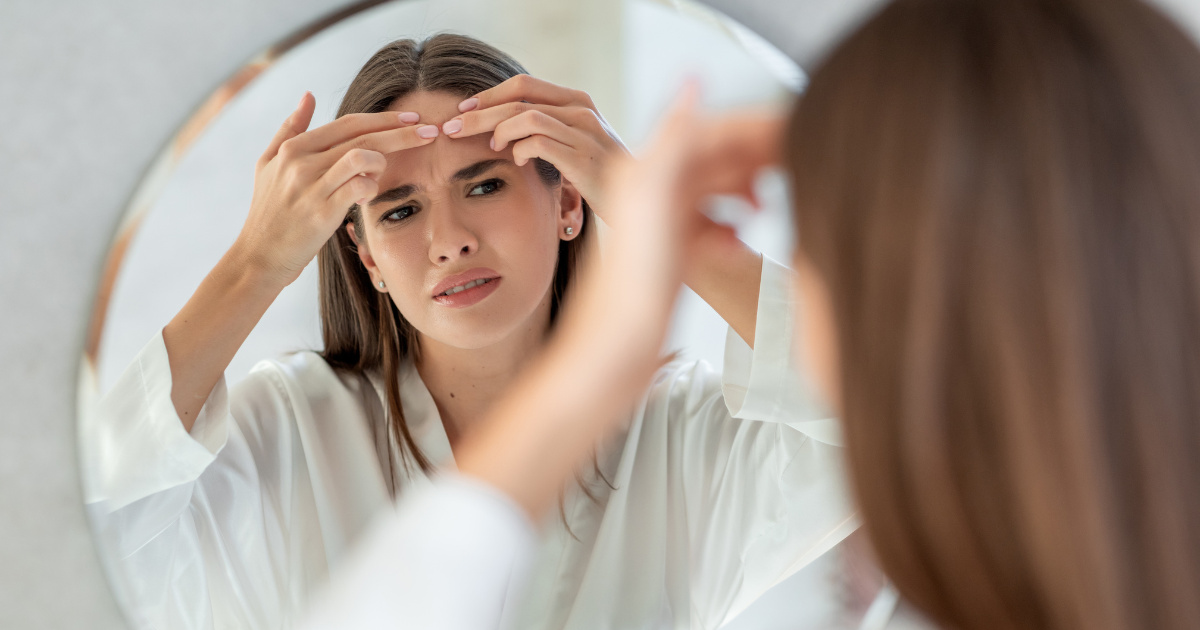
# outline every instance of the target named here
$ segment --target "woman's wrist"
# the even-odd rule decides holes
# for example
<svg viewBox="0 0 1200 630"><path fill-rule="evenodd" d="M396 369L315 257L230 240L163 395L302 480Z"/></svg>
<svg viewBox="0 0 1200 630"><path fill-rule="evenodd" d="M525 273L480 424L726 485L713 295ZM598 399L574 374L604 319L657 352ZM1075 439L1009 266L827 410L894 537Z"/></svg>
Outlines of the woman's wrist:
<svg viewBox="0 0 1200 630"><path fill-rule="evenodd" d="M212 274L225 281L224 283L243 287L253 290L272 291L276 294L295 280L300 275L271 260L261 249L245 243L239 238L219 261Z"/></svg>

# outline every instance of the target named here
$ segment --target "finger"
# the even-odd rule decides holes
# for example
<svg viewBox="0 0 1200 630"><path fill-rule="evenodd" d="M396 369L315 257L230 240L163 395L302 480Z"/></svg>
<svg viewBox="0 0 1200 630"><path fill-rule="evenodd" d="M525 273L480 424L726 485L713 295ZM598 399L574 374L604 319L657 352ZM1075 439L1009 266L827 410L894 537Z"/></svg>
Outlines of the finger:
<svg viewBox="0 0 1200 630"><path fill-rule="evenodd" d="M325 125L296 136L291 142L299 152L318 153L362 135L399 128L410 127L419 119L419 115L412 112L405 112L385 111L387 112L347 114Z"/></svg>
<svg viewBox="0 0 1200 630"><path fill-rule="evenodd" d="M586 92L565 87L525 74L521 74L510 78L492 88L483 91L459 103L459 112L465 112L483 109L510 102L527 101L531 103L562 106L573 105L594 107L592 100Z"/></svg>
<svg viewBox="0 0 1200 630"><path fill-rule="evenodd" d="M783 132L783 117L777 113L757 112L745 112L697 122L693 134L694 140L688 153L687 162L684 167L689 185L687 189L694 195L732 194L742 196L754 201L753 185L758 174L764 167L779 163L781 144L780 139Z"/></svg>
<svg viewBox="0 0 1200 630"><path fill-rule="evenodd" d="M362 149L352 149L344 154L317 182L316 191L319 196L330 199L336 199L339 194L349 194L347 190L353 190L363 194L349 199L346 208L368 194L373 197L378 189L377 179L386 169L387 162L385 157L378 152ZM347 189L345 185L353 180L364 178L370 180L372 186L366 186L366 182L358 182Z"/></svg>
<svg viewBox="0 0 1200 630"><path fill-rule="evenodd" d="M443 133L452 138L461 138L494 131L497 126L507 120L532 111L543 113L572 126L585 123L585 115L595 120L597 116L584 108L548 105L520 102L512 102L466 113L448 121L442 127Z"/></svg>
<svg viewBox="0 0 1200 630"><path fill-rule="evenodd" d="M642 221L644 230L627 230L636 233L645 232L650 240L658 238L666 231L673 231L686 214L666 209L691 207L690 199L682 202L677 197L677 189L686 186L688 155L695 137L696 115L695 111L698 98L698 86L690 80L680 92L659 125L658 129L640 159L625 158L617 161L607 169L605 187L614 193L604 220L615 228L627 221ZM643 217L635 208L657 208ZM640 237L628 235L621 238L635 239Z"/></svg>
<svg viewBox="0 0 1200 630"><path fill-rule="evenodd" d="M367 202L378 194L379 188L377 181L367 176L358 175L348 180L331 194L329 198L329 207L342 218L350 211L353 205L358 205L364 209Z"/></svg>
<svg viewBox="0 0 1200 630"><path fill-rule="evenodd" d="M643 174L649 170L657 171L657 177L674 178L677 173L685 169L689 155L696 140L697 115L696 110L699 98L699 85L693 80L688 80L680 91L664 118L657 133L651 141L643 162L651 168L642 170Z"/></svg>
<svg viewBox="0 0 1200 630"><path fill-rule="evenodd" d="M318 161L318 165L328 169L345 155L352 150L366 150L386 155L387 154L430 144L437 138L438 127L432 125L408 126L371 133L353 138L322 153Z"/></svg>
<svg viewBox="0 0 1200 630"><path fill-rule="evenodd" d="M271 140L268 146L259 159L259 166L265 164L275 157L282 143L307 130L315 108L315 100L307 90L295 109L284 122Z"/></svg>
<svg viewBox="0 0 1200 630"><path fill-rule="evenodd" d="M784 132L785 120L781 113L769 111L747 111L722 116L704 121L705 132L699 136L696 144L697 156L701 160L722 154L729 154L739 160L748 160L754 165L759 166L779 162L782 147L780 141Z"/></svg>
<svg viewBox="0 0 1200 630"><path fill-rule="evenodd" d="M516 142L512 146L514 161L518 166L522 166L534 158L540 158L555 165L568 163L571 155L575 153L574 149L562 143L547 136L539 135L534 135ZM570 179L569 174L565 172L563 173Z"/></svg>
<svg viewBox="0 0 1200 630"><path fill-rule="evenodd" d="M586 136L554 117L539 110L531 110L501 122L495 128L491 142L491 149L501 151L507 147L509 142L536 135L543 135L576 149L586 140Z"/></svg>
<svg viewBox="0 0 1200 630"><path fill-rule="evenodd" d="M690 146L693 138L689 128L694 127L699 99L699 84L694 80L688 80L683 86L665 115L658 132L650 144L647 154L661 153L684 154Z"/></svg>

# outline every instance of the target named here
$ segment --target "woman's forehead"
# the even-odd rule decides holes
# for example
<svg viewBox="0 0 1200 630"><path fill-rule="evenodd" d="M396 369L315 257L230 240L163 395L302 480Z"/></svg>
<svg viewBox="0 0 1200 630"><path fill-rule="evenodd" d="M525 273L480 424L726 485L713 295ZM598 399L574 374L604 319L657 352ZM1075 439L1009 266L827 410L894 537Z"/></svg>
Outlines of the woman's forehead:
<svg viewBox="0 0 1200 630"><path fill-rule="evenodd" d="M511 162L513 158L511 148L507 147L501 151L494 151L489 144L491 133L454 139L441 135L428 145L386 154L387 164L383 179L387 183L410 183L422 188L433 188L448 185L456 174L466 167L483 161L504 160Z"/></svg>
<svg viewBox="0 0 1200 630"><path fill-rule="evenodd" d="M386 111L407 112L414 112L420 115L419 125L431 124L439 126L460 114L458 107L463 98L446 92L415 91L392 102Z"/></svg>
<svg viewBox="0 0 1200 630"><path fill-rule="evenodd" d="M382 179L384 184L415 184L423 188L431 188L446 185L455 173L466 166L486 160L501 159L512 160L511 147L497 152L490 148L491 132L462 138L450 138L441 133L440 127L445 122L459 115L458 106L462 97L445 92L414 92L394 101L387 111L415 111L420 117L419 125L435 125L439 127L439 135L431 144L387 154L387 169Z"/></svg>

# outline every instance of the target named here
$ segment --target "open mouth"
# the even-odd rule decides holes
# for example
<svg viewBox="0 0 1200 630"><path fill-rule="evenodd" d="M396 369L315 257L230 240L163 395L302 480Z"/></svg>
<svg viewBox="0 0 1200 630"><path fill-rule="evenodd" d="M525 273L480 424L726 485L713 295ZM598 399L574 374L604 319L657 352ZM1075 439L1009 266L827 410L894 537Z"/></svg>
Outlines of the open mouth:
<svg viewBox="0 0 1200 630"><path fill-rule="evenodd" d="M438 297L448 296L486 284L496 280L496 278L482 278L480 279L473 280L465 284L454 287L442 293L438 294Z"/></svg>
<svg viewBox="0 0 1200 630"><path fill-rule="evenodd" d="M496 272L490 269L480 268L461 274L457 278L453 277L447 278L438 288L444 287L451 282L461 282L433 295L432 298L434 302L443 306L453 308L465 308L478 303L497 291L502 279Z"/></svg>

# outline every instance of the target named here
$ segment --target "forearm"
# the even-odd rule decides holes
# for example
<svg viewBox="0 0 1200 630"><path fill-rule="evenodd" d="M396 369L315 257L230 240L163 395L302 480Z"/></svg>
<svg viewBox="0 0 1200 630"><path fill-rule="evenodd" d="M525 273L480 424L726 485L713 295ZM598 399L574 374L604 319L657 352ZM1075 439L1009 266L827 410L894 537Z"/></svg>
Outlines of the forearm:
<svg viewBox="0 0 1200 630"><path fill-rule="evenodd" d="M754 344L757 310L762 272L762 255L739 240L729 247L713 248L702 248L697 254L697 258L689 268L685 283L716 311L751 348Z"/></svg>
<svg viewBox="0 0 1200 630"><path fill-rule="evenodd" d="M234 247L228 251L206 277L186 304L163 330L163 340L167 350L172 380L171 399L185 429L190 431L200 410L232 359L253 328L285 285L262 272Z"/></svg>
<svg viewBox="0 0 1200 630"><path fill-rule="evenodd" d="M523 375L520 381L477 432L468 437L456 458L462 473L481 479L513 498L536 522L559 494L563 485L616 420L630 413L632 400L622 392L641 389L633 374L616 376L613 370L595 370L586 368L586 354L575 348L575 357L571 358L564 347L549 350L542 360Z"/></svg>
<svg viewBox="0 0 1200 630"><path fill-rule="evenodd" d="M606 305L629 288L625 279L638 270L637 265L622 259L605 264L603 278L584 276L577 301L568 304L563 319L545 352L523 373L475 431L467 435L456 455L459 471L487 482L512 498L537 522L581 463L612 428L629 416L659 363L657 351L661 346L672 303L667 300L637 300L615 313ZM676 291L654 290L674 295Z"/></svg>

